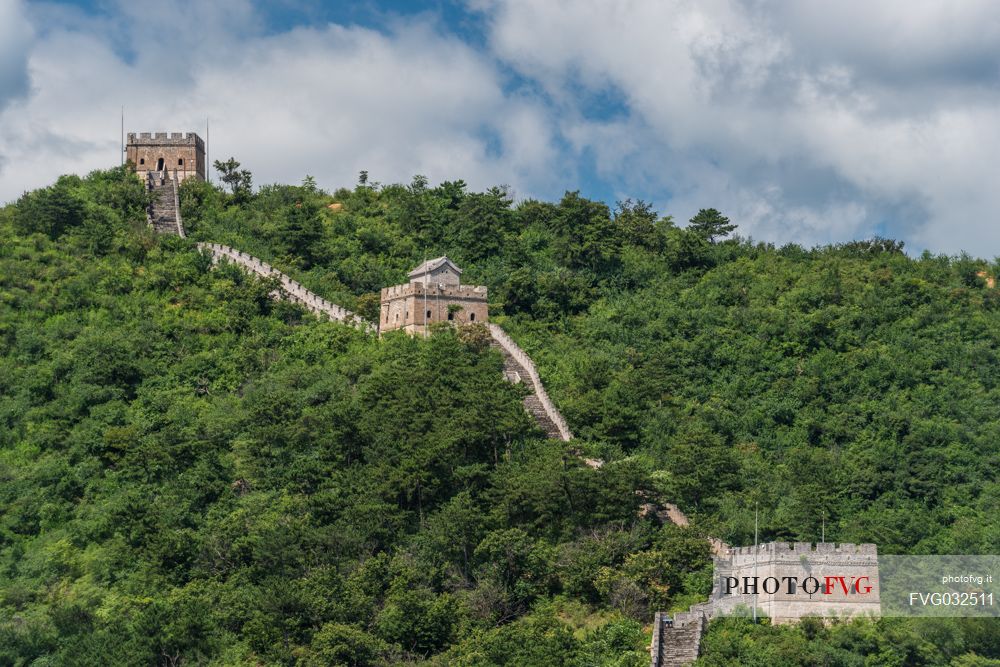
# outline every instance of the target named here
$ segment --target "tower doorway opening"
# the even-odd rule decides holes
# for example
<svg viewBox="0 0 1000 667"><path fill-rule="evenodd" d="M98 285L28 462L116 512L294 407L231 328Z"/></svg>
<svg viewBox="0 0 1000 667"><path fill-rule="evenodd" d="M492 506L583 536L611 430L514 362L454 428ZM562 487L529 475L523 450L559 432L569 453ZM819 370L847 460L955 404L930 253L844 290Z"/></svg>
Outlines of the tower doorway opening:
<svg viewBox="0 0 1000 667"><path fill-rule="evenodd" d="M157 171L163 171L164 167L164 157L163 159L162 157L158 159L157 166Z"/></svg>

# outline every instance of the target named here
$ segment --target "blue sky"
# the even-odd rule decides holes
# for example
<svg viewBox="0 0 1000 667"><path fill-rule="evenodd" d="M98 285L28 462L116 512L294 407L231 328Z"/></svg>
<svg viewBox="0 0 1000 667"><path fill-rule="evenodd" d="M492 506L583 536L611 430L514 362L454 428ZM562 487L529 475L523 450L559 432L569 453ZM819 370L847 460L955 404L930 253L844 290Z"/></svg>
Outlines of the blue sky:
<svg viewBox="0 0 1000 667"><path fill-rule="evenodd" d="M649 200L661 212L684 222L701 207L719 207L755 239L811 245L882 235L904 240L911 251L1000 255L1000 187L1000 6L990 0L943 3L933 0L786 0L544 0L471 0L330 2L225 0L152 4L110 0L55 2L0 1L0 202L58 177L114 164L118 158L119 110L124 103L128 131L201 131L211 117L213 158L233 155L253 171L256 183L297 182L310 173L327 189L352 185L362 168L380 182L407 182L417 173L436 181L464 178L476 190L505 183L520 197L557 198L568 189L610 203L628 197Z"/></svg>

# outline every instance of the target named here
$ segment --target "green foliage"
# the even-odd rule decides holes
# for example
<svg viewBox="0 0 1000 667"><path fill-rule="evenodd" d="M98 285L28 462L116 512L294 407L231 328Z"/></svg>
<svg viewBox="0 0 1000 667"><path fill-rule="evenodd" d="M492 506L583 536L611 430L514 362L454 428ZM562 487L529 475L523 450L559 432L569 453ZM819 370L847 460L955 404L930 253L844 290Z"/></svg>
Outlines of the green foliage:
<svg viewBox="0 0 1000 667"><path fill-rule="evenodd" d="M219 172L221 181L227 185L230 189L234 202L243 203L249 200L252 194L252 173L245 169L240 169L241 164L232 157L225 161L216 160L212 166Z"/></svg>
<svg viewBox="0 0 1000 667"><path fill-rule="evenodd" d="M877 239L809 250L721 239L735 227L711 208L683 229L639 200L608 207L569 192L557 203L512 200L503 187L475 194L461 181L382 186L363 173L356 188L327 193L309 176L299 186L269 185L252 194L250 175L233 160L219 164L230 192L191 179L180 188L182 214L192 240L155 237L144 227L148 194L125 168L65 178L0 210L0 579L0 664L234 664L647 665L643 627L656 609L682 609L706 596L711 585L707 533L740 545L753 539L752 505L759 505L761 539L815 540L876 541L883 553L990 553L1000 548L996 405L1000 400L1000 296L987 285L998 265L969 257L905 256L899 242ZM489 285L492 315L527 349L578 439L568 445L545 440L522 408L523 389L506 382L483 327L441 328L427 339L391 334L379 339L270 298L276 286L228 265L214 269L191 241L226 243L271 262L320 295L375 319L379 288L400 282L422 259L446 253L464 266L463 282ZM702 664L980 665L1000 659L995 627L970 619L925 624L903 621L771 628L735 619L711 624ZM689 529L662 525L656 510L677 502L693 521Z"/></svg>
<svg viewBox="0 0 1000 667"><path fill-rule="evenodd" d="M718 237L724 237L728 235L738 227L731 223L729 219L713 208L701 209L689 222L687 230L707 241L712 242Z"/></svg>
<svg viewBox="0 0 1000 667"><path fill-rule="evenodd" d="M815 665L837 665L866 667L872 665L886 665L940 667L955 667L959 665L992 665L997 660L981 656L977 652L993 653L996 649L996 640L981 640L978 636L984 622L995 623L995 619L882 619L875 622L865 621L837 622L827 625L820 621L806 621L796 626L771 626L765 621L755 626L748 618L727 618L712 622L702 644L702 657L694 663L696 667L734 664L782 667L805 667Z"/></svg>

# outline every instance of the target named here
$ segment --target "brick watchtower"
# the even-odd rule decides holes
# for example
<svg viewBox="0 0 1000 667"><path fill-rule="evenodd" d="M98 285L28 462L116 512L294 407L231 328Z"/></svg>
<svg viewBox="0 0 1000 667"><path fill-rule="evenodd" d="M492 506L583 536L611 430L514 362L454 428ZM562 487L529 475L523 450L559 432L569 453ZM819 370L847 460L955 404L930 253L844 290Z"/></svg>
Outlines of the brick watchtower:
<svg viewBox="0 0 1000 667"><path fill-rule="evenodd" d="M163 179L169 178L179 182L191 177L206 179L205 144L195 132L181 133L147 133L129 133L127 137L126 156L140 176L144 176L150 172L158 172Z"/></svg>
<svg viewBox="0 0 1000 667"><path fill-rule="evenodd" d="M487 290L485 286L460 285L461 269L445 256L425 262L409 273L410 283L381 289L380 332L403 329L412 334L426 332L431 324L437 322L469 323L473 322L484 323L488 322Z"/></svg>

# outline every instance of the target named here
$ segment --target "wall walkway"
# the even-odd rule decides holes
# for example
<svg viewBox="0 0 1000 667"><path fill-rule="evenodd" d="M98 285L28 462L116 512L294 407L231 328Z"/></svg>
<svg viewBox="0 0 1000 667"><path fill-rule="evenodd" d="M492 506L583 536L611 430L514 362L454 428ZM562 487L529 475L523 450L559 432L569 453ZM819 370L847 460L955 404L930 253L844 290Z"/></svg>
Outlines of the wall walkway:
<svg viewBox="0 0 1000 667"><path fill-rule="evenodd" d="M524 382L530 392L524 400L524 406L550 438L570 441L573 436L565 420L553 404L543 386L535 366L529 356L496 324L487 323L495 345L504 355L505 375L511 382ZM356 314L315 294L262 260L226 245L213 243L197 243L198 248L211 254L213 263L228 260L259 276L277 278L280 284L282 297L299 304L318 315L324 315L335 321L345 322L372 332L377 331L377 326L365 320ZM147 188L156 194L149 215L149 222L156 232L185 236L181 220L177 192L176 173L172 179L168 172L147 172Z"/></svg>
<svg viewBox="0 0 1000 667"><path fill-rule="evenodd" d="M565 420L556 408L547 394L541 381L534 364L528 355L495 323L486 323L491 335L504 356L506 378L513 382L524 382L531 392L524 400L525 409L534 416L539 425L551 438L569 441L573 436Z"/></svg>
<svg viewBox="0 0 1000 667"><path fill-rule="evenodd" d="M369 331L375 332L375 326L354 313L315 294L305 288L301 284L259 259L248 254L225 245L210 243L197 243L198 248L211 253L214 264L225 259L243 267L250 272L261 276L278 278L285 298L301 305L317 315L325 315L332 320L349 323Z"/></svg>

